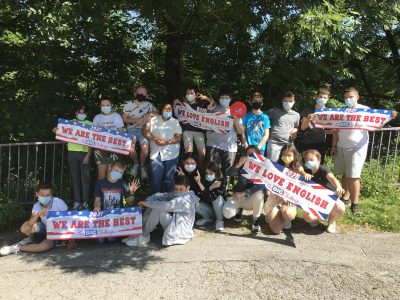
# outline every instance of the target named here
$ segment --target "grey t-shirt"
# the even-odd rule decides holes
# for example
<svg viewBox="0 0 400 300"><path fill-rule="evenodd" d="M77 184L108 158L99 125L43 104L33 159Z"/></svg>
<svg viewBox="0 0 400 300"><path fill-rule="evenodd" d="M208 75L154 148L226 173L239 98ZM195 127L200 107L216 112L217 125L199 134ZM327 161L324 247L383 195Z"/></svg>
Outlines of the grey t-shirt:
<svg viewBox="0 0 400 300"><path fill-rule="evenodd" d="M310 121L309 125L303 132L303 134L301 138L301 142L308 145L311 144L325 143L326 142L325 133L323 128L316 128L313 121ZM300 114L301 117L308 117L308 115L316 113L315 112L315 108L305 108Z"/></svg>
<svg viewBox="0 0 400 300"><path fill-rule="evenodd" d="M206 144L206 146L220 149L225 151L232 152L237 152L237 135L236 130L234 125L229 132L225 134L218 133L213 131L207 131L206 134L207 139ZM225 110L222 106L218 105L214 110L208 112L216 113L214 112L224 112L228 115L230 115L230 110Z"/></svg>
<svg viewBox="0 0 400 300"><path fill-rule="evenodd" d="M270 119L271 126L270 137L270 141L279 144L285 144L289 142L290 133L293 129L299 127L300 117L298 113L294 111L287 112L279 108L276 109L272 109L266 112Z"/></svg>

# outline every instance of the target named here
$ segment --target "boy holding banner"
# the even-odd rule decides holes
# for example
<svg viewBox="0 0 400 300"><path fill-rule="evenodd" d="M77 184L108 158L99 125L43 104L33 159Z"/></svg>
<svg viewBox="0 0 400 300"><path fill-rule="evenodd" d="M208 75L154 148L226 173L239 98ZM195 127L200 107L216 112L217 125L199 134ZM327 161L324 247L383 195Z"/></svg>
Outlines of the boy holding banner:
<svg viewBox="0 0 400 300"><path fill-rule="evenodd" d="M55 246L55 242L46 238L47 215L49 211L65 211L69 209L62 199L52 196L52 186L48 183L40 183L36 189L35 197L39 200L33 205L32 214L29 220L22 224L20 229L22 233L28 237L16 244L9 246L5 246L0 249L0 255L16 254L21 251L22 252L39 253L47 251ZM77 247L74 240L69 240L67 246L69 249Z"/></svg>
<svg viewBox="0 0 400 300"><path fill-rule="evenodd" d="M139 206L147 208L143 216L143 232L141 236L137 237L131 237L123 240L127 246L131 247L144 245L150 243L150 234L156 227L160 223L164 231L161 243L165 246L186 244L190 239L194 237L193 228L196 208L199 204L199 198L191 191L188 179L184 176L177 176L175 179L174 192L168 193L157 193L140 202Z"/></svg>

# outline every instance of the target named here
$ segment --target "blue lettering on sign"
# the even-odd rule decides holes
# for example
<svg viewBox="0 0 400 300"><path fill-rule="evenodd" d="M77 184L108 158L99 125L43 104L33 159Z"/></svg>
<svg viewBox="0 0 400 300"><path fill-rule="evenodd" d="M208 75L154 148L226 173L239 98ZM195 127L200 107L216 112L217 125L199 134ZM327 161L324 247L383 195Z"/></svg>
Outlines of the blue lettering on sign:
<svg viewBox="0 0 400 300"><path fill-rule="evenodd" d="M85 236L92 236L97 235L97 230L85 230Z"/></svg>
<svg viewBox="0 0 400 300"><path fill-rule="evenodd" d="M340 122L339 126L342 127L349 127L350 126L349 122Z"/></svg>
<svg viewBox="0 0 400 300"><path fill-rule="evenodd" d="M272 189L272 191L280 195L284 195L284 190L276 186L273 186Z"/></svg>
<svg viewBox="0 0 400 300"><path fill-rule="evenodd" d="M95 145L95 141L89 140L85 140L85 144L90 145Z"/></svg>
<svg viewBox="0 0 400 300"><path fill-rule="evenodd" d="M102 130L102 127L91 126L90 129L90 130L94 131L99 132Z"/></svg>

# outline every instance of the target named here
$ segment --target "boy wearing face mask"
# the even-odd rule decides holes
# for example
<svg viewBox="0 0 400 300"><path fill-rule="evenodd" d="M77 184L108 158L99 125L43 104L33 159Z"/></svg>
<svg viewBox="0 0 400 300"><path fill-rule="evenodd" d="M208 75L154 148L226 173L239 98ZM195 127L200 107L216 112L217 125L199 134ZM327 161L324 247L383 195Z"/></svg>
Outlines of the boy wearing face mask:
<svg viewBox="0 0 400 300"><path fill-rule="evenodd" d="M214 162L222 168L223 172L233 165L237 150L237 134L243 134L243 128L241 118L234 118L234 126L225 134L218 133L213 131L207 131L206 134L207 139L206 144L206 162ZM220 93L218 105L213 102L207 107L210 113L223 112L230 116L230 104L232 98L230 92L222 91Z"/></svg>
<svg viewBox="0 0 400 300"><path fill-rule="evenodd" d="M301 119L301 126L300 128L302 132L300 144L300 153L306 151L310 149L317 149L321 154L321 164L324 164L325 156L327 149L325 132L323 128L316 128L312 120L312 116L315 112L316 109L320 109L325 108L326 104L329 100L330 92L327 88L320 88L317 93L314 106L313 108L306 108L300 113Z"/></svg>
<svg viewBox="0 0 400 300"><path fill-rule="evenodd" d="M135 91L135 99L126 103L123 109L123 113L122 117L124 122L127 126L127 131L132 133L136 138L136 142L140 143L140 159L138 159L136 151L131 151L130 156L134 163L130 173L134 176L138 176L140 170L141 179L147 179L148 175L146 170L145 165L149 152L149 141L143 136L142 129L144 124L148 123L150 117L157 111L151 102L148 101L148 94L147 89L143 86L138 86Z"/></svg>
<svg viewBox="0 0 400 300"><path fill-rule="evenodd" d="M257 92L253 94L251 102L252 111L247 113L242 119L243 125L245 131L242 137L242 142L245 148L251 145L257 146L260 150L260 154L264 156L267 142L269 137L270 125L270 120L267 114L263 113L261 110L263 103L263 96Z"/></svg>
<svg viewBox="0 0 400 300"><path fill-rule="evenodd" d="M309 149L304 154L304 169L306 173L312 175L312 180L317 183L333 191L335 191L338 196L341 196L344 192L344 190L339 182L331 171L327 166L322 165L321 158L321 154L318 150L314 149ZM335 221L343 215L345 211L345 206L343 202L339 199L337 199L336 203L331 212L329 216L328 222L327 233L336 233L336 223ZM304 218L308 223L312 224L318 222L316 217L305 213Z"/></svg>
<svg viewBox="0 0 400 300"><path fill-rule="evenodd" d="M192 153L194 149L194 144L196 145L198 156L200 166L203 166L206 152L205 137L205 131L188 123L180 122L182 129L182 136L184 147L185 153ZM192 109L196 111L203 112L207 112L207 107L210 103L211 99L203 95L199 94L196 95L196 90L192 87L187 88L184 101L189 104ZM174 102L174 109L175 111L175 106L179 101L177 98Z"/></svg>
<svg viewBox="0 0 400 300"><path fill-rule="evenodd" d="M20 231L28 237L16 244L9 246L5 246L0 249L0 255L16 254L21 251L22 252L38 253L46 251L54 247L55 241L46 239L47 215L49 211L65 211L69 209L62 199L52 196L52 186L48 183L40 183L36 189L35 197L39 200L33 205L32 214L29 220L22 224ZM68 248L76 248L75 240L70 240L67 244Z"/></svg>
<svg viewBox="0 0 400 300"><path fill-rule="evenodd" d="M271 161L277 162L280 156L281 150L284 145L290 143L294 139L298 129L300 120L300 115L292 109L292 108L295 103L295 96L292 92L288 92L283 95L282 101L282 108L271 109L267 113L270 119L271 125L270 139L267 146L267 156Z"/></svg>
<svg viewBox="0 0 400 300"><path fill-rule="evenodd" d="M127 205L133 205L134 199L134 194L139 187L139 181L133 181L129 184L122 179L123 175L125 171L125 165L118 161L113 163L111 167L111 171L106 179L100 180L96 184L94 196L95 196L94 207L94 211L107 210L111 210L117 208L121 208L123 204L123 197L126 197ZM97 241L99 243L111 242L115 241L115 238L98 238Z"/></svg>

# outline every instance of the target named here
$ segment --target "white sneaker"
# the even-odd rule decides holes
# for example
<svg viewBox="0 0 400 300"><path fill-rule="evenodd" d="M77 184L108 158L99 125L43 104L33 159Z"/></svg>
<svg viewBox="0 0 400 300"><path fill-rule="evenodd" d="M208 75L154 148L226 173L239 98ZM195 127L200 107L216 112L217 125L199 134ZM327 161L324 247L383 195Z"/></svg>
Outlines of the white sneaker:
<svg viewBox="0 0 400 300"><path fill-rule="evenodd" d="M141 179L144 180L148 179L148 177L149 177L147 172L145 168L146 167L141 167Z"/></svg>
<svg viewBox="0 0 400 300"><path fill-rule="evenodd" d="M146 237L142 235L140 235L139 237L138 235L137 241L139 246L145 245L149 243L150 241L150 235L146 236Z"/></svg>
<svg viewBox="0 0 400 300"><path fill-rule="evenodd" d="M328 222L327 232L333 234L337 233L336 232L336 223L335 221L333 222Z"/></svg>
<svg viewBox="0 0 400 300"><path fill-rule="evenodd" d="M287 230L291 229L292 225L291 221L289 221L285 220L283 225L283 229Z"/></svg>
<svg viewBox="0 0 400 300"><path fill-rule="evenodd" d="M215 224L215 230L220 232L224 231L224 221L219 221L217 220Z"/></svg>
<svg viewBox="0 0 400 300"><path fill-rule="evenodd" d="M19 251L19 245L17 244L16 244L9 246L5 246L0 249L0 254L1 256L5 256L11 254L17 254Z"/></svg>
<svg viewBox="0 0 400 300"><path fill-rule="evenodd" d="M125 243L132 237L130 236L124 238L120 241L124 243Z"/></svg>
<svg viewBox="0 0 400 300"><path fill-rule="evenodd" d="M130 247L133 247L138 246L138 241L137 237L130 237L130 238L126 240L125 244Z"/></svg>
<svg viewBox="0 0 400 300"><path fill-rule="evenodd" d="M78 210L80 206L80 203L78 202L74 202L73 208L71 209L76 210Z"/></svg>
<svg viewBox="0 0 400 300"><path fill-rule="evenodd" d="M23 246L33 243L32 239L30 238L32 237L27 237L23 239L17 243L17 245L22 246Z"/></svg>
<svg viewBox="0 0 400 300"><path fill-rule="evenodd" d="M316 227L320 224L319 223L318 220L314 221L310 223L309 223L311 227Z"/></svg>
<svg viewBox="0 0 400 300"><path fill-rule="evenodd" d="M203 218L201 219L197 221L196 221L195 225L201 227L206 225L212 222L212 220Z"/></svg>
<svg viewBox="0 0 400 300"><path fill-rule="evenodd" d="M140 168L139 164L134 164L130 171L130 174L135 177L137 177L139 173L139 166Z"/></svg>

